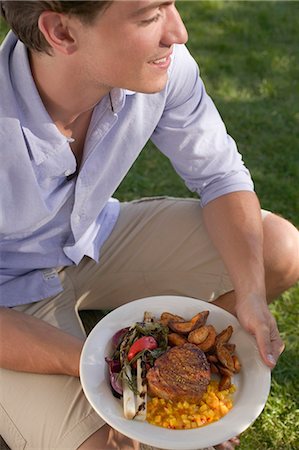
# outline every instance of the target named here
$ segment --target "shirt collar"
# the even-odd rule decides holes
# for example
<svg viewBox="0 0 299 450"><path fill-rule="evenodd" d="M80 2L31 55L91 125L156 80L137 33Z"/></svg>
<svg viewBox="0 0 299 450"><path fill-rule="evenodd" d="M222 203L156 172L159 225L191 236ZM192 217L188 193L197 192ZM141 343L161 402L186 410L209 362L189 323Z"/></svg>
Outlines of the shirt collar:
<svg viewBox="0 0 299 450"><path fill-rule="evenodd" d="M39 164L47 158L49 152L57 151L59 147L68 143L67 138L60 133L44 106L38 92L32 76L28 58L27 50L25 46L22 42L18 41L13 51L10 62L10 68L11 80L18 103L19 110L18 112L24 135L29 145L32 156L36 163Z"/></svg>
<svg viewBox="0 0 299 450"><path fill-rule="evenodd" d="M110 105L113 112L117 114L123 107L125 103L125 100L126 96L132 95L136 94L136 92L124 89L117 88L113 88L110 92L109 95L110 101Z"/></svg>

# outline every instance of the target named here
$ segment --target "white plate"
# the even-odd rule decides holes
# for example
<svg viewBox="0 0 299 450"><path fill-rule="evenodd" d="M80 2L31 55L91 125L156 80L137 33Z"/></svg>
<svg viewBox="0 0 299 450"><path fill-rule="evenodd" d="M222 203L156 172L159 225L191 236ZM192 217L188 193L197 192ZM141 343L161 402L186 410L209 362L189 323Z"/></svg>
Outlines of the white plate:
<svg viewBox="0 0 299 450"><path fill-rule="evenodd" d="M267 400L270 388L270 370L261 360L253 337L244 331L235 317L224 310L209 303L185 297L173 296L158 296L141 299L124 305L116 309L103 318L95 327L89 335L84 345L80 363L80 377L84 392L88 400L97 413L111 426L128 437L152 446L172 450L193 450L218 444L239 434L249 427L262 411ZM234 398L234 405L228 414L218 421L203 427L190 430L171 430L155 426L148 423L124 419L121 400L116 399L112 394L109 383L108 368L104 357L111 355L111 339L114 333L120 329L142 320L145 311L151 312L158 316L164 311L180 315L188 319L201 310L210 310L207 323L212 323L219 332L229 325L233 325L234 330L231 342L237 345L236 353L242 363L242 371L234 377L233 381L237 388Z"/></svg>

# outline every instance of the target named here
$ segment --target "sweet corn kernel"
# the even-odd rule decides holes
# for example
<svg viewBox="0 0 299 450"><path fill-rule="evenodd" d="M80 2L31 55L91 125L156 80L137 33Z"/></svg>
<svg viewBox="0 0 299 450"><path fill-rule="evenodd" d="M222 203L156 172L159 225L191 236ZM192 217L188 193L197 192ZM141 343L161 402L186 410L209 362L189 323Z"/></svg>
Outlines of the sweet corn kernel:
<svg viewBox="0 0 299 450"><path fill-rule="evenodd" d="M219 400L224 400L225 397L221 391L217 393L217 398L218 396Z"/></svg>
<svg viewBox="0 0 299 450"><path fill-rule="evenodd" d="M232 408L233 404L231 400L226 400L225 404L229 410Z"/></svg>
<svg viewBox="0 0 299 450"><path fill-rule="evenodd" d="M229 389L222 391L218 391L218 383L214 380L210 382L207 392L204 395L202 401L198 404L190 403L186 401L175 402L169 401L155 397L149 400L147 407L147 420L152 424L166 428L173 429L190 429L203 426L218 420L226 414L233 406L231 395L235 392L236 388L232 385Z"/></svg>
<svg viewBox="0 0 299 450"><path fill-rule="evenodd" d="M221 404L220 407L221 414L223 415L228 414L226 413L230 410L223 404Z"/></svg>
<svg viewBox="0 0 299 450"><path fill-rule="evenodd" d="M199 411L202 412L207 411L208 407L206 403L204 403L204 404L200 406Z"/></svg>

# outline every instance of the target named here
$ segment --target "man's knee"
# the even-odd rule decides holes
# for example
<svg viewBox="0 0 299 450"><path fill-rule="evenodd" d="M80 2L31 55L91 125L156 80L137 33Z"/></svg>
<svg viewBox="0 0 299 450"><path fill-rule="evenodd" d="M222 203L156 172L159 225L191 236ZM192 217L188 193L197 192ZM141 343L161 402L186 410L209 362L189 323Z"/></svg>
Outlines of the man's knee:
<svg viewBox="0 0 299 450"><path fill-rule="evenodd" d="M276 283L277 290L282 292L296 283L299 278L299 232L290 222L274 214L268 214L264 220L264 254L266 274L266 280L272 283Z"/></svg>

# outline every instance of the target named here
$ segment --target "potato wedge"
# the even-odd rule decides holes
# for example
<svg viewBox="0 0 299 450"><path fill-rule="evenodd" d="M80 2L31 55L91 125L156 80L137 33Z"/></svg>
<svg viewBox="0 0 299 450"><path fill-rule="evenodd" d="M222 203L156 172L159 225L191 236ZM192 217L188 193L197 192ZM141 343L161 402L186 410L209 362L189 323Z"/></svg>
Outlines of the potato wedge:
<svg viewBox="0 0 299 450"><path fill-rule="evenodd" d="M169 345L173 347L174 346L182 345L188 342L185 336L181 335L177 333L169 333L168 336L168 341Z"/></svg>
<svg viewBox="0 0 299 450"><path fill-rule="evenodd" d="M230 377L226 375L222 375L219 384L219 391L229 389L231 386L231 377Z"/></svg>
<svg viewBox="0 0 299 450"><path fill-rule="evenodd" d="M185 319L177 315L167 312L163 312L160 317L160 324L161 322L164 326L168 326L169 321L172 320L178 322L185 322Z"/></svg>
<svg viewBox="0 0 299 450"><path fill-rule="evenodd" d="M192 331L188 334L188 340L190 343L197 344L201 344L207 338L209 334L209 330L208 326L204 325L204 326L198 328Z"/></svg>
<svg viewBox="0 0 299 450"><path fill-rule="evenodd" d="M216 345L216 353L218 358L222 365L228 369L230 370L228 371L235 372L234 363L232 356L227 348L220 342L219 344L219 341Z"/></svg>
<svg viewBox="0 0 299 450"><path fill-rule="evenodd" d="M168 325L171 330L177 333L188 334L195 329L205 325L207 318L209 314L209 311L202 311L194 316L190 321L180 322L181 321L171 320L169 321Z"/></svg>
<svg viewBox="0 0 299 450"><path fill-rule="evenodd" d="M241 369L241 367L242 367L238 357L236 355L232 355L232 357L234 365L235 373L239 373Z"/></svg>
<svg viewBox="0 0 299 450"><path fill-rule="evenodd" d="M215 328L211 325L207 325L209 332L208 337L202 343L198 344L198 346L202 351L207 352L211 350L214 347L216 338L216 332Z"/></svg>
<svg viewBox="0 0 299 450"><path fill-rule="evenodd" d="M230 324L229 326L216 336L216 343L227 343L231 337L233 332L233 328Z"/></svg>
<svg viewBox="0 0 299 450"><path fill-rule="evenodd" d="M214 363L210 363L210 367L211 373L215 374L219 374L219 370L216 364Z"/></svg>
<svg viewBox="0 0 299 450"><path fill-rule="evenodd" d="M236 346L235 344L231 343L225 343L224 346L228 349L231 354L233 354L235 352Z"/></svg>
<svg viewBox="0 0 299 450"><path fill-rule="evenodd" d="M207 360L211 363L217 363L219 362L218 357L214 354L211 354L207 355Z"/></svg>
<svg viewBox="0 0 299 450"><path fill-rule="evenodd" d="M231 377L233 376L233 372L228 369L229 368L224 367L220 364L218 364L217 367L219 371L222 375L227 375L225 376Z"/></svg>

